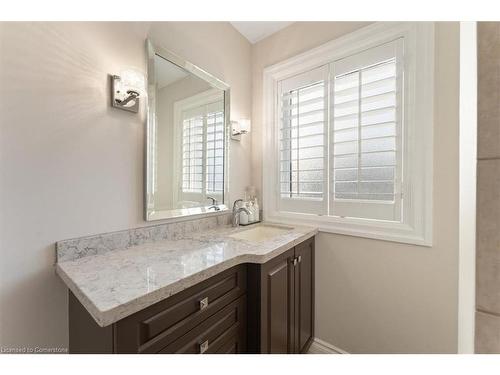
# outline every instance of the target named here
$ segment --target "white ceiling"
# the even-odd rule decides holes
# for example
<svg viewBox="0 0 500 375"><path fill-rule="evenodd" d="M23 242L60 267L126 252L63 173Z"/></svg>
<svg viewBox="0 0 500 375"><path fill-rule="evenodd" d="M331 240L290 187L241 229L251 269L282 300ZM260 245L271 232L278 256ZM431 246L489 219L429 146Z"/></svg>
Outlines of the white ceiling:
<svg viewBox="0 0 500 375"><path fill-rule="evenodd" d="M158 56L155 56L155 70L158 88L160 89L177 81L189 75L183 69Z"/></svg>
<svg viewBox="0 0 500 375"><path fill-rule="evenodd" d="M294 22L288 21L274 21L270 22L264 21L239 21L237 22L230 22L241 34L253 44L271 35L293 23Z"/></svg>

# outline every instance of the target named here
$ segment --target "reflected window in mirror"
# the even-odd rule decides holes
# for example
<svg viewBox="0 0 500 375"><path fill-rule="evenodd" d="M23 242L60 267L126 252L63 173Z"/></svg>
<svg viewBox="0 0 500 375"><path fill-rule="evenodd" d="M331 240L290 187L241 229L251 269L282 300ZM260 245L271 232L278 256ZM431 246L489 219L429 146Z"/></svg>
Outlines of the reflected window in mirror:
<svg viewBox="0 0 500 375"><path fill-rule="evenodd" d="M164 50L159 51L149 44L148 85L148 119L147 142L146 220L151 220L215 212L211 197L217 201L218 208L226 210L225 201L227 190L226 172L228 147L227 140L229 87L214 77Z"/></svg>
<svg viewBox="0 0 500 375"><path fill-rule="evenodd" d="M183 178L179 186L179 194L176 200L181 209L204 201L208 195L221 202L223 198L224 166L224 102L222 94L216 90L209 90L194 97L175 103L175 113L181 113L180 118L177 117L176 127L181 133L182 140L177 144L183 144L180 151L181 163L176 166L177 180Z"/></svg>

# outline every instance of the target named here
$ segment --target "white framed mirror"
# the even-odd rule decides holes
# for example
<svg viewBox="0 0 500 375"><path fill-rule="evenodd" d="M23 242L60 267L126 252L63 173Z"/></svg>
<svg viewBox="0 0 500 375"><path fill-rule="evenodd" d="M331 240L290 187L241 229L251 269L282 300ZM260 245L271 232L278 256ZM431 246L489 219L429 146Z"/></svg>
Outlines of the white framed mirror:
<svg viewBox="0 0 500 375"><path fill-rule="evenodd" d="M199 215L198 216L214 215L227 210L228 194L228 164L230 124L229 115L230 90L228 85L195 65L158 46L147 40L146 45L148 60L148 100L146 133L145 220L149 221Z"/></svg>

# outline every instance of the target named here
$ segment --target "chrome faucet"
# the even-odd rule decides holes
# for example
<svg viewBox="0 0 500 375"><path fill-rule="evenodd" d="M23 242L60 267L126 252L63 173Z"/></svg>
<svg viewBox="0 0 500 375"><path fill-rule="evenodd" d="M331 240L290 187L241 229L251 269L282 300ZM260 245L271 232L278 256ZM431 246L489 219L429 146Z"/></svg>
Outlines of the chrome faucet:
<svg viewBox="0 0 500 375"><path fill-rule="evenodd" d="M219 207L216 199L212 197L208 196L205 198L212 200L212 206L211 206L207 209L209 210L213 208L216 211L220 211L220 207Z"/></svg>
<svg viewBox="0 0 500 375"><path fill-rule="evenodd" d="M233 227L237 227L239 226L240 218L240 213L243 211L247 213L248 214L250 214L250 211L244 207L241 207L237 208L237 204L240 202L244 202L243 201L242 199L236 199L233 205L232 216L232 225Z"/></svg>

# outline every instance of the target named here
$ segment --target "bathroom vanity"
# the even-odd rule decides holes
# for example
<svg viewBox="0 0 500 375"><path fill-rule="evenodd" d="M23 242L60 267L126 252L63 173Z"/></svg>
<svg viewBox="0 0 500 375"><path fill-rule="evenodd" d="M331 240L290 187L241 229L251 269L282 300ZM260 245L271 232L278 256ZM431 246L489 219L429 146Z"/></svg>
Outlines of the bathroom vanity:
<svg viewBox="0 0 500 375"><path fill-rule="evenodd" d="M317 229L305 227L289 227L261 224L248 228L235 228L225 225L219 225L212 229L191 231L193 224L187 222L183 224L167 224L139 230L168 238L161 239L138 235L144 243L126 248L107 249L105 244L123 242L120 237L126 238L126 231L57 243L61 258L56 267L57 272L69 287L69 348L71 353L302 353L307 351L314 335L314 239ZM135 235L128 231L128 239ZM183 230L182 225L191 227Z"/></svg>
<svg viewBox="0 0 500 375"><path fill-rule="evenodd" d="M229 86L201 69L147 40L146 49L148 60L148 110L146 133L146 164L144 217L146 221L166 219L171 222L117 232L57 242L56 271L69 288L69 349L71 353L299 353L306 352L313 339L314 315L314 238L318 229L298 226L289 227L266 223L243 227L229 226L239 212L233 202L233 213L228 210L228 165L230 136L236 142L229 118Z"/></svg>

